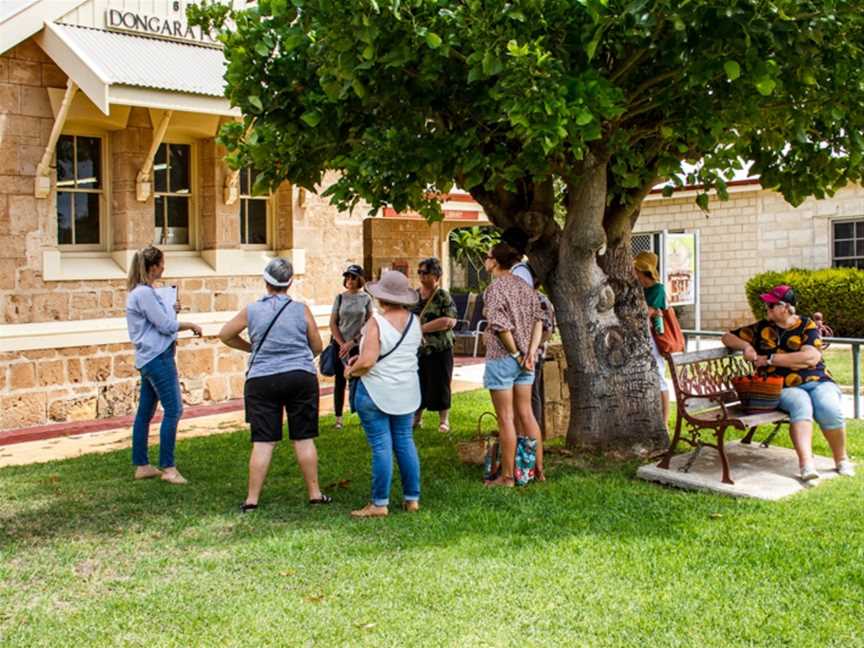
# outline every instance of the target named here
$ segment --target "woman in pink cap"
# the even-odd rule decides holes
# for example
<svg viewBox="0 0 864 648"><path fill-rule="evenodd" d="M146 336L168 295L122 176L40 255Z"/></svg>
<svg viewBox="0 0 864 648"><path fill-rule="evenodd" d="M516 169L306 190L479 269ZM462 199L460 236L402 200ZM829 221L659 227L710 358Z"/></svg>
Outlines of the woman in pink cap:
<svg viewBox="0 0 864 648"><path fill-rule="evenodd" d="M823 343L819 327L811 318L796 314L796 294L789 285L778 285L760 296L767 309L767 319L727 332L721 340L730 349L743 351L743 357L770 375L783 377L784 381L779 408L789 414L791 438L799 459L801 480L806 481L818 478L812 454L812 429L814 420L818 422L831 449L838 473L845 476L854 476L854 467L846 455L846 439L841 392L826 368L822 356Z"/></svg>

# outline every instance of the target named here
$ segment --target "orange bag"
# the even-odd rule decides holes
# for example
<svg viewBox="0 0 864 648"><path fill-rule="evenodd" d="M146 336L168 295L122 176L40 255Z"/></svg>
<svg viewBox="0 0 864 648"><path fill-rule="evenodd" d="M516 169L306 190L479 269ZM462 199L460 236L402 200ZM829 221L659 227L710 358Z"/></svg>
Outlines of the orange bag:
<svg viewBox="0 0 864 648"><path fill-rule="evenodd" d="M784 379L779 376L769 376L757 374L749 376L741 376L733 378L732 382L742 406L747 413L769 412L778 409L781 394L784 386Z"/></svg>
<svg viewBox="0 0 864 648"><path fill-rule="evenodd" d="M686 345L683 333L673 307L662 309L664 324L664 330L662 334L657 334L655 329L651 327L652 334L660 352L664 354L683 352Z"/></svg>

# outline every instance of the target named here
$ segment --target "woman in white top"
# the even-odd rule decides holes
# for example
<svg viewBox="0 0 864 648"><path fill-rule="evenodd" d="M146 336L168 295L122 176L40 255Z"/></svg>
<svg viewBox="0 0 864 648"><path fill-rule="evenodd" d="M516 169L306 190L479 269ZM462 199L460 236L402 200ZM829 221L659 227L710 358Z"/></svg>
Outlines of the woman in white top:
<svg viewBox="0 0 864 648"><path fill-rule="evenodd" d="M417 354L422 338L420 324L409 309L417 302L417 295L404 275L396 270L383 273L381 281L368 284L367 291L379 301L379 313L374 314L364 327L359 356L351 360L345 371L346 379L360 379L352 389L352 409L358 413L372 452L372 502L363 508L352 512L353 517L382 517L388 515L393 466L392 457L395 452L403 488L403 508L412 512L419 510L420 482L420 466L412 430L413 416L421 404Z"/></svg>

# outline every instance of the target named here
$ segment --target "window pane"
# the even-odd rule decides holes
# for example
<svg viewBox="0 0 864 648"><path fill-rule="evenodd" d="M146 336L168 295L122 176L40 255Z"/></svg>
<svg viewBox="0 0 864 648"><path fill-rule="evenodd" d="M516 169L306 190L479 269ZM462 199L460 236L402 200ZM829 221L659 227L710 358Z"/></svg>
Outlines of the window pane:
<svg viewBox="0 0 864 648"><path fill-rule="evenodd" d="M246 196L244 195L249 195L250 189L249 177L249 173L248 169L241 169L240 174L240 194Z"/></svg>
<svg viewBox="0 0 864 648"><path fill-rule="evenodd" d="M163 235L163 229L165 218L165 198L160 196L155 196L154 223L154 244L159 245L164 244Z"/></svg>
<svg viewBox="0 0 864 648"><path fill-rule="evenodd" d="M167 198L167 207L168 211L167 215L168 227L167 244L188 244L189 240L188 232L189 218L189 199L184 197L174 197L172 196Z"/></svg>
<svg viewBox="0 0 864 648"><path fill-rule="evenodd" d="M853 238L854 234L854 223L845 222L847 223L834 223L834 235L835 239L842 239Z"/></svg>
<svg viewBox="0 0 864 648"><path fill-rule="evenodd" d="M58 233L58 244L73 244L72 231L72 194L68 192L57 192L57 211Z"/></svg>
<svg viewBox="0 0 864 648"><path fill-rule="evenodd" d="M864 239L860 239L856 241L856 256L863 257L864 257Z"/></svg>
<svg viewBox="0 0 864 648"><path fill-rule="evenodd" d="M156 192L164 192L168 190L167 183L167 144L162 144L158 147L154 162L154 187Z"/></svg>
<svg viewBox="0 0 864 648"><path fill-rule="evenodd" d="M856 232L856 236L859 238L864 238L864 221L859 221L855 224Z"/></svg>
<svg viewBox="0 0 864 648"><path fill-rule="evenodd" d="M82 188L96 189L100 188L101 168L101 139L93 137L77 137L77 187Z"/></svg>
<svg viewBox="0 0 864 648"><path fill-rule="evenodd" d="M838 260L834 262L834 267L842 268L845 267L856 267L855 261L850 259L844 260Z"/></svg>
<svg viewBox="0 0 864 648"><path fill-rule="evenodd" d="M170 175L169 186L170 193L189 193L190 189L190 145L182 145L172 144L169 148L170 153L169 168Z"/></svg>
<svg viewBox="0 0 864 648"><path fill-rule="evenodd" d="M100 239L99 232L99 194L89 193L75 193L75 244L98 244Z"/></svg>
<svg viewBox="0 0 864 648"><path fill-rule="evenodd" d="M834 257L848 257L854 254L854 241L834 241Z"/></svg>
<svg viewBox="0 0 864 648"><path fill-rule="evenodd" d="M56 151L57 177L57 187L74 187L74 137L66 135L61 135L58 140Z"/></svg>
<svg viewBox="0 0 864 648"><path fill-rule="evenodd" d="M249 200L247 208L248 210L248 232L249 244L267 244L267 225L266 221L267 211L267 200Z"/></svg>
<svg viewBox="0 0 864 648"><path fill-rule="evenodd" d="M247 235L247 199L240 199L240 215L239 219L240 227L240 240L241 244L248 244Z"/></svg>

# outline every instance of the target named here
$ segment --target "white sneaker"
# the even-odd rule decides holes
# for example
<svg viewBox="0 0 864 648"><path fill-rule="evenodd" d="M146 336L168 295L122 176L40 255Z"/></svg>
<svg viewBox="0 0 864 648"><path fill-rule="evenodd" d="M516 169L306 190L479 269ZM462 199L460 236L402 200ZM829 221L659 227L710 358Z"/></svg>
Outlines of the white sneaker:
<svg viewBox="0 0 864 648"><path fill-rule="evenodd" d="M814 480L819 478L819 473L817 472L813 463L808 463L801 467L800 472L800 479L805 482Z"/></svg>
<svg viewBox="0 0 864 648"><path fill-rule="evenodd" d="M836 464L836 469L839 475L850 477L852 477L855 475L854 464L848 459L844 459Z"/></svg>

